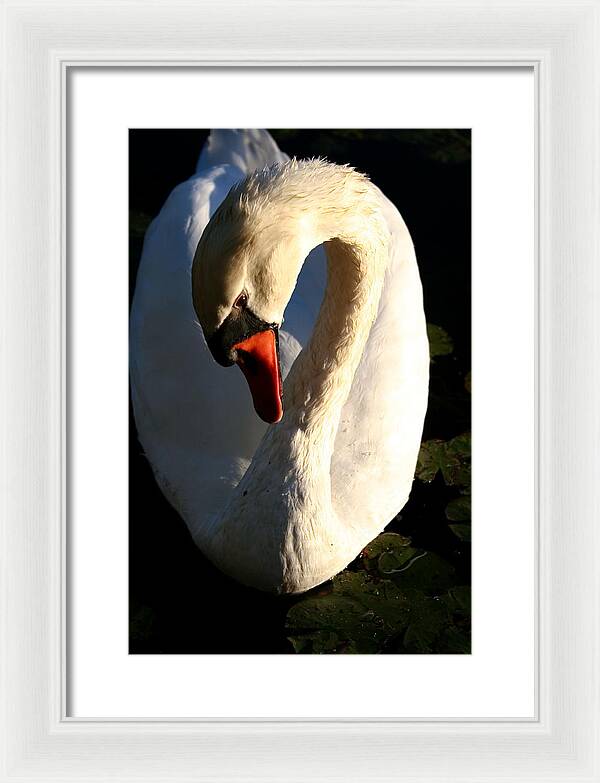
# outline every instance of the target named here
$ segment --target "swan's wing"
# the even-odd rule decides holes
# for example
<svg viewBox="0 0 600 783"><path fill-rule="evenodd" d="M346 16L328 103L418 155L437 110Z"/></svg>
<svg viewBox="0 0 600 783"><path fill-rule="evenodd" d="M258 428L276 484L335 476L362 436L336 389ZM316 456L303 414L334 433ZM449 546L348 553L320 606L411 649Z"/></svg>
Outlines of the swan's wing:
<svg viewBox="0 0 600 783"><path fill-rule="evenodd" d="M406 503L412 484L427 403L429 372L429 353L420 279L413 246L408 230L395 206L381 194L382 208L392 234L392 247L377 318L371 331L348 398L342 414L331 465L332 497L337 516L342 524L364 531L356 535L366 540L375 537Z"/></svg>
<svg viewBox="0 0 600 783"><path fill-rule="evenodd" d="M193 308L191 296L191 266L198 241L209 219L231 188L244 175L237 164L219 162L214 144L208 152L216 163L177 187L147 231L137 279L130 321L130 371L133 406L139 438L163 492L184 518L197 542L206 550L209 546L211 526L245 471L266 428L254 411L248 387L241 373L235 368L224 369L215 363L207 348ZM312 330L324 283L324 258L321 250L308 263L286 312L286 324L280 335L280 354L284 377ZM211 135L223 147L225 130ZM263 158L265 165L273 162L264 151ZM223 157L227 159L227 150L222 148Z"/></svg>
<svg viewBox="0 0 600 783"><path fill-rule="evenodd" d="M271 136L266 130L254 129L245 130L223 129L212 130L201 152L195 173L201 174L211 170L214 166L229 165L238 168L242 177L254 171L277 162L283 162L290 160L288 156L280 151L277 145Z"/></svg>
<svg viewBox="0 0 600 783"><path fill-rule="evenodd" d="M222 373L209 355L191 302L191 265L197 244L210 215L239 177L239 172L231 167L218 167L202 176L194 177L175 189L148 230L138 273L130 320L130 372L133 406L139 438L162 491L187 521L194 515L196 497L215 497L217 474L226 482L236 482L240 460L251 455L253 439L260 437L262 428L243 415L246 390L237 373ZM233 428L235 417L230 412L239 408L243 411L239 430ZM232 457L230 442L236 440L238 465Z"/></svg>

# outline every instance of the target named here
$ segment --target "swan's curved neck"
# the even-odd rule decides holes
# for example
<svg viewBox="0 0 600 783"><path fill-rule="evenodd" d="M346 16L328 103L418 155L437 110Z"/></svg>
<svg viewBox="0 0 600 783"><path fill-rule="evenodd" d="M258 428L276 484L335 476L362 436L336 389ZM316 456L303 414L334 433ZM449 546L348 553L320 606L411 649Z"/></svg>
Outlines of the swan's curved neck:
<svg viewBox="0 0 600 783"><path fill-rule="evenodd" d="M366 178L350 169L316 161L307 161L280 169L256 194L260 205L257 227L265 226L262 241L294 249L296 257L287 256L281 272L295 281L310 249L324 243L328 261L328 276L326 290L317 321L309 343L297 358L284 383L284 417L267 439L274 445L294 436L308 438L312 454L331 455L341 412L348 395L372 325L375 319L389 257L390 232L381 210L380 194ZM279 235L284 225L287 238ZM260 448L254 458L262 456Z"/></svg>
<svg viewBox="0 0 600 783"><path fill-rule="evenodd" d="M313 447L318 443L332 445L341 410L346 400L371 327L375 319L389 257L390 232L381 210L380 194L367 178L348 168L317 161L292 162L271 172L271 177L256 183L256 191L249 184L250 196L257 208L255 229L262 243L282 249L278 273L283 281L295 281L310 250L324 242L328 263L328 280L323 302L311 339L294 364L284 384L284 418L278 429L304 432L311 438Z"/></svg>
<svg viewBox="0 0 600 783"><path fill-rule="evenodd" d="M284 385L287 425L304 431L315 447L318 443L331 454L342 408L346 401L373 322L376 316L388 255L385 237L380 235L380 227L363 223L360 236L349 235L338 228L325 242L328 264L327 286L318 319L309 344L299 356Z"/></svg>
<svg viewBox="0 0 600 783"><path fill-rule="evenodd" d="M269 427L223 514L218 543L225 558L235 557L237 577L252 584L280 582L284 591L318 583L332 566L327 557L345 557L344 545L339 541L340 529L332 503L330 466L339 420L378 309L385 272L389 258L389 230L380 209L378 191L364 178L346 169L340 179L338 167L333 167L334 182L323 184L323 176L319 177L320 189L315 193L314 178L303 185L308 197L296 198L284 187L277 195L270 194L269 205L275 208L267 227L273 232L279 231L274 216L285 214L285 227L297 226L295 247L299 257L286 259L291 265L286 271L297 275L310 249L324 242L328 259L328 279L324 298L310 342L297 358L283 385L284 415L280 423ZM297 181L293 193L303 192Z"/></svg>

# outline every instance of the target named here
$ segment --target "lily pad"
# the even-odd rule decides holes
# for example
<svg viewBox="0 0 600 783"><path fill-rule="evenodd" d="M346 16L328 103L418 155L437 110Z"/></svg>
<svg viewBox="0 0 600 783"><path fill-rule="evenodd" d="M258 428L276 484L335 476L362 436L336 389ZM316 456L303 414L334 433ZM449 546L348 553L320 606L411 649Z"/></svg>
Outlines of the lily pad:
<svg viewBox="0 0 600 783"><path fill-rule="evenodd" d="M374 578L363 572L355 573L344 571L336 577L333 584L334 594L351 598L359 603L370 613L374 613L383 623L387 636L391 635L407 625L411 609L409 598L391 581Z"/></svg>
<svg viewBox="0 0 600 783"><path fill-rule="evenodd" d="M450 524L449 526L453 533L461 540L467 542L471 542L471 525L462 524L456 523L458 524Z"/></svg>
<svg viewBox="0 0 600 783"><path fill-rule="evenodd" d="M299 602L292 607L288 613L286 621L288 636L296 652L319 653L354 652L369 653L377 652L385 638L383 621L372 612L368 612L362 604L346 596L334 594L317 598L310 598Z"/></svg>
<svg viewBox="0 0 600 783"><path fill-rule="evenodd" d="M447 654L471 654L471 641L469 629L461 629L454 625L448 625L442 632L436 641L436 647L442 650Z"/></svg>
<svg viewBox="0 0 600 783"><path fill-rule="evenodd" d="M410 564L389 576L400 589L415 588L431 594L437 594L456 584L456 573L453 566L435 553L429 552L423 552L415 557Z"/></svg>
<svg viewBox="0 0 600 783"><path fill-rule="evenodd" d="M397 569L401 568L420 551L412 547L410 539L395 533L382 533L365 548L363 555L363 565L368 571L377 570L383 577Z"/></svg>
<svg viewBox="0 0 600 783"><path fill-rule="evenodd" d="M438 439L429 440L422 443L419 452L415 476L425 482L431 482L440 470L446 485L466 488L470 487L471 475L471 441L470 434L466 433L458 436L446 442Z"/></svg>
<svg viewBox="0 0 600 783"><path fill-rule="evenodd" d="M143 237L148 227L152 220L153 219L146 214L137 210L130 210L129 215L129 228L130 236L139 238Z"/></svg>
<svg viewBox="0 0 600 783"><path fill-rule="evenodd" d="M471 520L471 495L463 495L449 502L445 509L446 517L453 522L466 522Z"/></svg>
<svg viewBox="0 0 600 783"><path fill-rule="evenodd" d="M416 476L421 480L428 483L434 480L445 458L446 441L434 439L422 442L419 453L416 470Z"/></svg>
<svg viewBox="0 0 600 783"><path fill-rule="evenodd" d="M433 651L433 646L437 636L448 624L448 613L446 607L440 602L415 593L413 599L410 623L403 636L403 645L406 653L429 653Z"/></svg>
<svg viewBox="0 0 600 783"><path fill-rule="evenodd" d="M384 532L379 535L368 544L363 551L366 558L373 558L378 556L383 552L400 547L404 547L409 546L411 542L410 538L391 532Z"/></svg>
<svg viewBox="0 0 600 783"><path fill-rule="evenodd" d="M450 354L454 351L453 341L444 329L436 325L428 323L427 326L427 333L429 344L430 358L432 359L437 356L441 356Z"/></svg>
<svg viewBox="0 0 600 783"><path fill-rule="evenodd" d="M131 640L137 642L144 642L151 638L156 624L156 618L154 610L150 606L141 605L131 614L129 630Z"/></svg>
<svg viewBox="0 0 600 783"><path fill-rule="evenodd" d="M470 433L465 433L454 438L446 443L445 458L441 466L441 470L445 483L449 486L470 487L471 483L471 437Z"/></svg>
<svg viewBox="0 0 600 783"><path fill-rule="evenodd" d="M385 651L404 653L426 653L446 650L442 638L454 624L458 626L460 634L449 637L448 643L454 652L469 646L469 592L463 592L461 588L441 590L441 576L447 578L449 572L434 568L426 571L428 578L421 580L430 586L435 582L439 595L428 595L426 591L413 587L403 586L392 580L379 578L364 571L357 572L345 571L334 578L331 593L301 600L289 610L286 621L286 631L295 651L299 653L373 653ZM438 566L441 559L432 553L425 553L432 563Z"/></svg>
<svg viewBox="0 0 600 783"><path fill-rule="evenodd" d="M369 653L378 652L388 640L407 626L411 609L408 598L400 593L393 583L380 580L374 581L364 572L356 573L345 571L333 580L333 593L322 597L304 599L293 606L288 613L286 623L289 639L297 652L325 653L345 652L350 653Z"/></svg>
<svg viewBox="0 0 600 783"><path fill-rule="evenodd" d="M452 612L461 614L464 617L470 617L471 607L471 588L468 586L459 586L449 589L441 599Z"/></svg>
<svg viewBox="0 0 600 783"><path fill-rule="evenodd" d="M444 629L436 641L436 648L450 654L467 654L471 652L471 589L468 585L451 588L445 595L440 597L440 601L446 606L449 616L449 623Z"/></svg>

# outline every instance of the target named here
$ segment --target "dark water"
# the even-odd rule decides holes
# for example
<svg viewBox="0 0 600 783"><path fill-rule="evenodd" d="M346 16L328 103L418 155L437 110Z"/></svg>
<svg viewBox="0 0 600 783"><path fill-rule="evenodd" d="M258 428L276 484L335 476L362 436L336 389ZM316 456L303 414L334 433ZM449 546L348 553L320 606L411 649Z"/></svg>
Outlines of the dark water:
<svg viewBox="0 0 600 783"><path fill-rule="evenodd" d="M400 209L415 244L424 290L427 321L441 326L453 337L453 353L437 357L432 364L430 401L423 438L447 440L470 430L470 396L465 387L465 376L470 371L471 285L471 177L470 132L457 130L349 131L271 131L283 151L298 157L321 155L336 163L349 163L367 174ZM287 611L299 599L274 597L240 586L216 570L193 545L184 523L159 492L137 439L134 421L130 414L130 653L293 653L284 626ZM192 174L207 131L185 130L130 130L130 284L133 292L146 220L157 214L172 188ZM412 545L438 554L454 567L457 585L470 585L470 544L454 535L445 514L446 504L457 496L457 488L446 484L440 472L430 484L416 480L409 502L387 529L412 537Z"/></svg>

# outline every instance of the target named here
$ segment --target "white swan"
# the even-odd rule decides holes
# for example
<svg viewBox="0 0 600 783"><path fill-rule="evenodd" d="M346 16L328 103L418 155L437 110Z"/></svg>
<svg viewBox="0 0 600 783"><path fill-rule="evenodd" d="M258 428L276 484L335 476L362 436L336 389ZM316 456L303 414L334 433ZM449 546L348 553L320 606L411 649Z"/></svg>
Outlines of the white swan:
<svg viewBox="0 0 600 783"><path fill-rule="evenodd" d="M410 235L397 210L368 179L349 168L320 161L288 161L265 131L213 131L202 153L196 175L175 189L147 232L131 314L130 337L132 397L139 437L162 491L187 523L195 542L218 567L241 582L268 591L291 593L307 590L341 571L387 524L405 504L411 488L427 402L429 357L420 280ZM236 360L248 378L257 412L268 421L282 421L268 426L255 414L242 373L221 368L213 358L225 364ZM195 317L194 308L214 356L209 352Z"/></svg>

